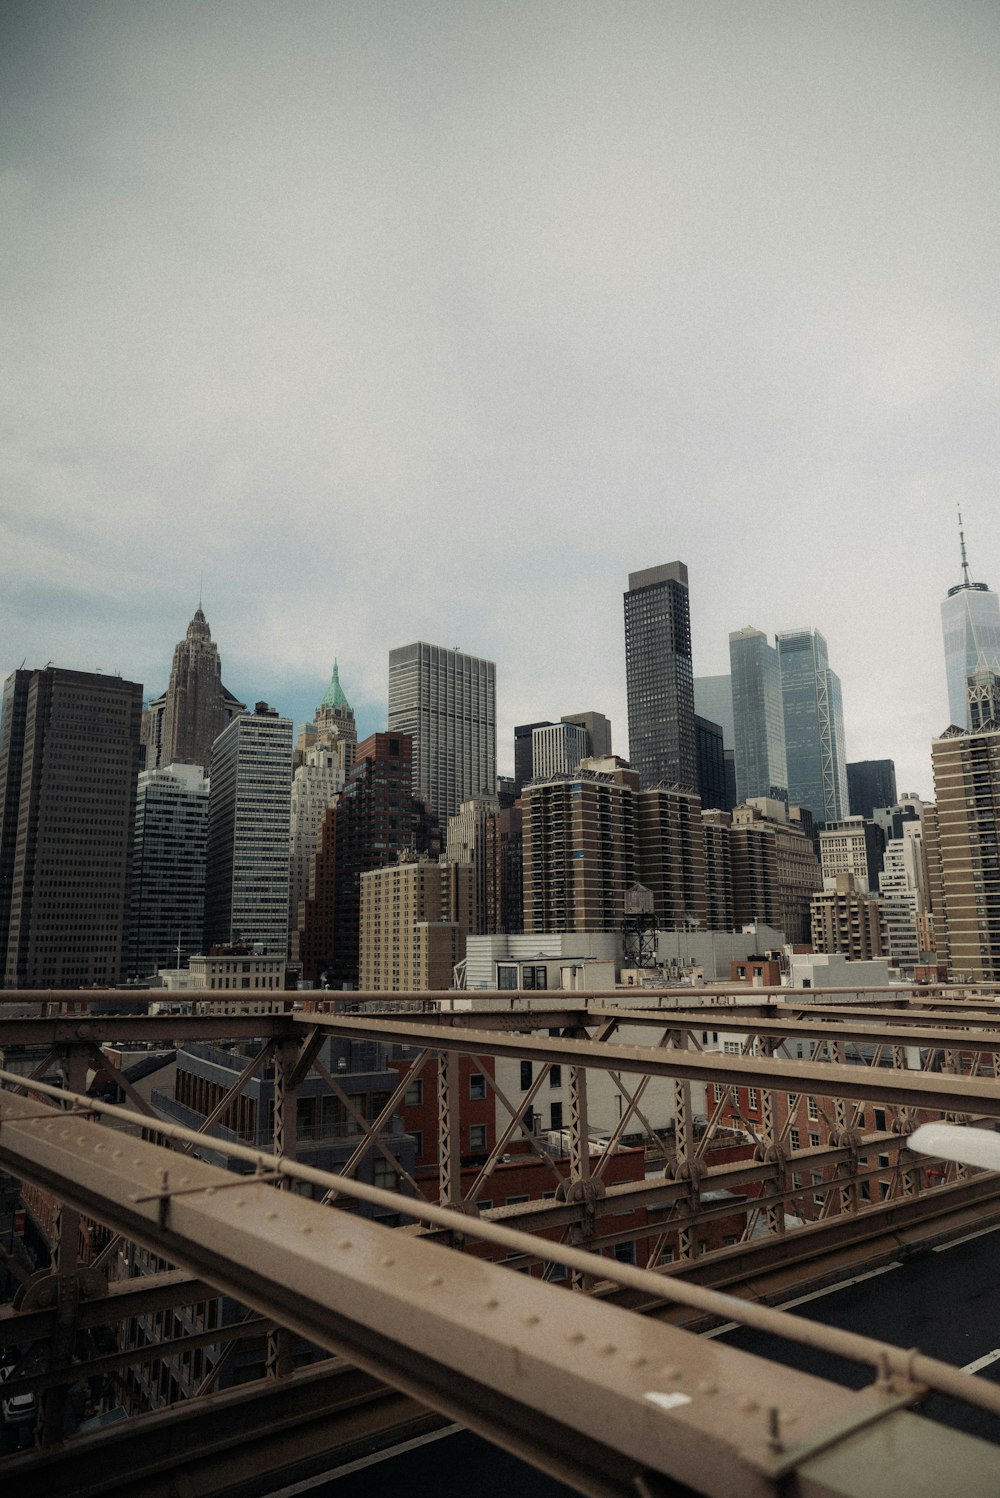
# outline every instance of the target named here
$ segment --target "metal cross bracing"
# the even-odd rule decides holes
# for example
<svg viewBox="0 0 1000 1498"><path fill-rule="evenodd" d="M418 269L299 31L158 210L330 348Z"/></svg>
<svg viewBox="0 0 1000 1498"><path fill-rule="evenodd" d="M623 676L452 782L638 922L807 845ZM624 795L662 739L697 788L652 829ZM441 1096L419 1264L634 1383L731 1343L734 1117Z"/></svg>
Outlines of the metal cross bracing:
<svg viewBox="0 0 1000 1498"><path fill-rule="evenodd" d="M230 1144L225 1152L253 1171L238 1180L182 1151L199 1137L177 1126L161 1126L172 1150L107 1129L97 1118L125 1121L121 1112L43 1085L44 1098L0 1094L0 1149L9 1168L118 1232L353 1364L534 1462L595 1498L666 1491L665 1483L681 1482L698 1492L813 1498L870 1491L870 1462L893 1450L896 1477L915 1498L938 1498L943 1471L967 1498L994 1494L997 1452L992 1445L939 1428L934 1433L935 1464L929 1468L923 1422L906 1409L931 1388L1000 1414L1000 1390L927 1357L797 1318L678 1280L670 1286L673 1300L701 1313L757 1327L865 1364L874 1375L866 1389L853 1392L586 1297L576 1296L485 1262L275 1188L277 1178L327 1189L331 1178L306 1166ZM133 1470L114 1486L90 1449L76 1455L76 1493L148 1490L178 1453L132 1447ZM549 1243L544 1253L587 1281L599 1276L624 1289L649 1291L650 1273ZM68 1452L62 1449L7 1460L24 1492L63 1492ZM497 1223L461 1224L494 1249L535 1252L522 1233ZM455 1227L457 1214L436 1204L409 1202L406 1211L418 1220ZM386 1192L357 1182L342 1182L347 1197L385 1205Z"/></svg>
<svg viewBox="0 0 1000 1498"><path fill-rule="evenodd" d="M676 1262L647 1275L643 1288L613 1288L591 1269L565 1264L570 1283L604 1298L654 1310L673 1304L677 1277L734 1285L778 1270L815 1273L851 1245L866 1244L873 1255L899 1232L946 1237L949 1221L1000 1212L994 1177L946 1170L927 1181L906 1150L906 1135L918 1113L997 1116L993 1078L974 1075L985 1056L990 1072L1000 1049L1000 1034L986 1030L984 1016L965 1014L963 1035L948 1037L950 1074L925 1076L905 1064L917 1052L940 1056L941 1020L936 1010L887 1011L887 1025L871 1027L872 1011L847 1008L838 1024L828 1007L819 1023L810 1001L805 1014L780 1006L733 1005L711 1008L710 1028L745 1034L740 1057L705 1054L698 1034L709 1025L706 1009L610 1010L599 998L584 1008L529 1010L530 996L513 996L526 1007L485 1012L415 1008L386 1015L327 1015L301 1012L249 1017L215 1015L212 995L198 995L201 1014L188 1016L93 1016L74 993L74 1015L0 1019L0 1042L32 1040L45 1054L33 1072L41 1076L55 1063L78 1082L86 1066L114 1075L98 1044L118 1036L185 1039L231 1033L258 1037L256 1049L229 1091L182 1147L194 1151L207 1131L216 1134L252 1077L267 1063L276 1066L276 1129L287 1159L295 1156L295 1092L310 1071L316 1071L352 1114L359 1140L341 1175L328 1180L322 1197L337 1201L352 1170L374 1150L393 1163L382 1135L411 1078L433 1061L446 1102L441 1111L442 1158L452 1162L441 1174L440 1199L463 1213L407 1230L475 1251L477 1201L507 1145L519 1135L553 1178L552 1198L492 1208L481 1217L483 1225L509 1223L545 1236L545 1244L523 1240L510 1263L539 1272L554 1241L611 1252L638 1239L636 1225L620 1226L624 1212L643 1214L643 1261L652 1269L668 1239L677 1246ZM355 1035L359 1031L388 1045L406 1045L417 1054L377 1118L365 1119L317 1056L325 1034ZM506 1122L471 1189L461 1183L453 1141L461 1125L461 1089L455 1085L459 1055L473 1055ZM552 1069L569 1066L571 1100L567 1160L559 1163L533 1129L531 1105ZM713 1163L709 1146L718 1135L733 1084L757 1084L764 1107L749 1134L754 1147L744 1159ZM588 1144L587 1079L595 1069L608 1071L622 1101L620 1123L596 1157ZM716 1200L720 1190L744 1194L749 1208L740 1242L699 1255L696 1234L731 1209ZM819 1146L791 1148L789 1116L773 1104L810 1095L829 1125ZM625 1134L645 1136L648 1159L664 1171L632 1182L605 1181L608 1165ZM502 1053L540 1063L530 1092L513 1101L489 1073L488 1060ZM80 1322L80 1299L71 1270L57 1273L59 1314L51 1332L53 1360L66 1359L67 1325ZM670 1082L678 1121L668 1141L650 1125L644 1098L653 1077ZM54 1439L66 1384L50 1369L40 1437ZM691 1089L703 1081L725 1093L696 1137ZM855 1127L860 1105L877 1097L887 1104L886 1128L862 1133ZM268 1370L279 1381L289 1373L288 1332L271 1334ZM824 1201L816 1221L786 1232L786 1218L807 1193ZM652 1045L624 1046L613 1041L619 1026L653 1026ZM811 1041L809 1062L776 1059L786 1034ZM394 1162L402 1190L415 1194L429 1189ZM56 1249L61 1254L79 1210L70 1203ZM859 1195L871 1185L882 1185L886 1199L863 1205ZM95 1262L106 1272L117 1243L113 1238ZM869 1052L846 1065L847 1039ZM149 1105L127 1084L128 1101L150 1115ZM878 1067L881 1052L892 1052L893 1069ZM865 1149L880 1163L866 1166Z"/></svg>

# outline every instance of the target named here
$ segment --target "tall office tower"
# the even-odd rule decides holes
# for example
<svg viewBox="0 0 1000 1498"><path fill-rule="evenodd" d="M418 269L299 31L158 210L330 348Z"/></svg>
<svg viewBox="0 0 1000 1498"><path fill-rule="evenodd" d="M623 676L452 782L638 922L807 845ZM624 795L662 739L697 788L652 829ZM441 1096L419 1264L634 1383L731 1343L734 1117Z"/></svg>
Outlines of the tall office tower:
<svg viewBox="0 0 1000 1498"><path fill-rule="evenodd" d="M618 931L623 921L625 893L636 881L635 800L639 776L623 767L607 773L581 768L575 773L528 784L522 792L524 932Z"/></svg>
<svg viewBox="0 0 1000 1498"><path fill-rule="evenodd" d="M587 730L577 724L565 721L535 728L532 735L532 778L547 778L555 774L570 773L577 769L582 760L589 757Z"/></svg>
<svg viewBox="0 0 1000 1498"><path fill-rule="evenodd" d="M707 926L706 855L700 800L695 792L673 787L656 787L640 790L636 797L636 840L638 881L652 893L654 910L660 928L666 930L703 929Z"/></svg>
<svg viewBox="0 0 1000 1498"><path fill-rule="evenodd" d="M140 749L141 685L118 678L51 667L15 671L5 682L0 733L0 970L6 987L69 987L117 983L123 977L128 890Z"/></svg>
<svg viewBox="0 0 1000 1498"><path fill-rule="evenodd" d="M836 874L833 883L813 895L811 903L811 929L813 950L819 953L839 953L854 961L864 961L886 954L887 942L881 905L877 897L858 889L853 875L845 871Z"/></svg>
<svg viewBox="0 0 1000 1498"><path fill-rule="evenodd" d="M847 763L846 768L848 786L850 815L857 815L871 819L876 809L895 805L897 797L895 766L892 760L884 759Z"/></svg>
<svg viewBox="0 0 1000 1498"><path fill-rule="evenodd" d="M731 836L732 815L725 811L710 809L701 811L705 846L706 874L706 922L709 930L730 931L734 929L733 887Z"/></svg>
<svg viewBox="0 0 1000 1498"><path fill-rule="evenodd" d="M336 749L344 778L352 767L357 737L355 716L341 685L338 664L335 659L330 683L311 723L303 725L300 731L295 754L295 768L304 763L307 752L318 745L324 744Z"/></svg>
<svg viewBox="0 0 1000 1498"><path fill-rule="evenodd" d="M206 948L239 942L249 945L262 944L269 955L288 955L289 845L293 736L293 723L261 702L252 713L241 713L228 724L213 745L208 817L204 940Z"/></svg>
<svg viewBox="0 0 1000 1498"><path fill-rule="evenodd" d="M940 949L943 941L951 974L968 981L994 983L1000 979L1000 730L964 734L953 726L932 743L932 764L937 812L937 841L943 910L934 909L936 938Z"/></svg>
<svg viewBox="0 0 1000 1498"><path fill-rule="evenodd" d="M733 810L734 828L760 825L774 830L779 916L778 923L789 943L806 945L810 940L810 904L812 896L823 884L820 860L814 851L811 825L804 827L798 815L800 809L771 798L754 798Z"/></svg>
<svg viewBox="0 0 1000 1498"><path fill-rule="evenodd" d="M485 895L485 932L490 934L519 933L523 931L523 858L522 811L519 806L505 807L501 805L500 810L487 818L484 829Z"/></svg>
<svg viewBox="0 0 1000 1498"><path fill-rule="evenodd" d="M584 757L595 758L606 758L612 755L612 736L610 720L602 713L591 710L585 712L561 715L561 723L574 724L584 729L587 735L587 746Z"/></svg>
<svg viewBox="0 0 1000 1498"><path fill-rule="evenodd" d="M695 677L693 682L695 710L697 714L721 726L726 747L733 748L735 743L735 730L731 675Z"/></svg>
<svg viewBox="0 0 1000 1498"><path fill-rule="evenodd" d="M300 904L308 895L310 863L317 848L324 815L345 782L344 760L340 749L352 741L323 739L302 751L296 751L302 761L294 771L291 790L290 817L289 922L290 934L297 930Z"/></svg>
<svg viewBox="0 0 1000 1498"><path fill-rule="evenodd" d="M698 778L698 794L703 807L730 810L732 806L722 730L721 726L696 714L694 719L696 739Z"/></svg>
<svg viewBox="0 0 1000 1498"><path fill-rule="evenodd" d="M448 821L445 859L453 863L468 864L472 868L475 891L475 923L472 927L472 934L486 933L487 883L487 864L485 848L486 826L488 820L499 813L499 802L496 794L484 794L464 801L456 814Z"/></svg>
<svg viewBox="0 0 1000 1498"><path fill-rule="evenodd" d="M687 565L677 561L629 574L629 587L624 596L626 675L629 731L629 759L645 787L661 783L697 789L697 771L688 580Z"/></svg>
<svg viewBox="0 0 1000 1498"><path fill-rule="evenodd" d="M205 767L210 764L213 742L232 718L247 709L222 684L219 652L199 603L182 641L175 647L168 686L164 695L149 702L143 724L143 739L146 745L146 770L178 763L191 763Z"/></svg>
<svg viewBox="0 0 1000 1498"><path fill-rule="evenodd" d="M971 581L961 518L959 513L962 581L949 589L941 609L950 722L961 729L972 727L968 698L968 677L984 670L1000 672L1000 599L986 584Z"/></svg>
<svg viewBox="0 0 1000 1498"><path fill-rule="evenodd" d="M787 800L789 790L781 684L777 650L769 644L764 633L749 626L729 635L737 802L760 796Z"/></svg>
<svg viewBox="0 0 1000 1498"><path fill-rule="evenodd" d="M451 649L420 642L391 650L389 659L388 732L409 734L412 739L414 792L424 796L443 827L463 801L483 792L496 793L496 688L494 663Z"/></svg>
<svg viewBox="0 0 1000 1498"><path fill-rule="evenodd" d="M514 730L514 786L515 798L520 795L523 785L533 778L533 734L536 729L553 725L547 720L516 726Z"/></svg>
<svg viewBox="0 0 1000 1498"><path fill-rule="evenodd" d="M789 801L809 807L817 825L843 818L848 803L841 681L829 667L826 640L817 630L797 630L776 635L783 707Z"/></svg>
<svg viewBox="0 0 1000 1498"><path fill-rule="evenodd" d="M401 856L413 852L414 826L414 800L412 790L412 741L407 734L375 733L358 745L354 766L335 804L326 810L310 873L309 894L300 907L298 950L305 979L332 988L357 987L359 973L360 881L363 872L395 863Z"/></svg>
<svg viewBox="0 0 1000 1498"><path fill-rule="evenodd" d="M141 773L138 778L134 843L130 885L128 933L128 976L145 979L162 968L181 967L188 958L202 951L209 782L200 765L179 764Z"/></svg>
<svg viewBox="0 0 1000 1498"><path fill-rule="evenodd" d="M455 966L465 958L466 938L476 927L476 901L473 869L469 863L413 860L362 873L360 881L360 986L363 991L392 992L442 990L451 988Z"/></svg>

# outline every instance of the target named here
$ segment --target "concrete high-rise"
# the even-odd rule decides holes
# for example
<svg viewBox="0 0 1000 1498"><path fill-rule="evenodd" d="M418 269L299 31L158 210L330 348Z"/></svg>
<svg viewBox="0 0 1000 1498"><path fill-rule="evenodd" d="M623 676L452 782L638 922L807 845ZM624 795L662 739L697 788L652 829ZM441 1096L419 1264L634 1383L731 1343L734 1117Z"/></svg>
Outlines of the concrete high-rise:
<svg viewBox="0 0 1000 1498"><path fill-rule="evenodd" d="M818 631L807 629L781 633L776 636L783 709L789 802L808 807L817 826L844 817L848 802L841 681L829 667L826 640Z"/></svg>
<svg viewBox="0 0 1000 1498"><path fill-rule="evenodd" d="M205 948L239 942L249 945L262 944L270 955L288 955L289 851L293 737L293 723L260 702L252 713L239 714L227 725L213 746L207 834Z"/></svg>
<svg viewBox="0 0 1000 1498"><path fill-rule="evenodd" d="M466 938L475 931L476 903L473 868L469 863L409 860L361 874L360 885L360 986L363 991L398 992L450 989L454 967L465 958Z"/></svg>
<svg viewBox="0 0 1000 1498"><path fill-rule="evenodd" d="M644 786L673 783L694 791L698 784L696 748L688 575L686 564L677 561L629 574L629 586L624 598L626 676L629 730L629 759Z"/></svg>
<svg viewBox="0 0 1000 1498"><path fill-rule="evenodd" d="M151 701L144 716L143 739L146 745L146 770L178 763L190 763L206 767L210 764L213 743L229 721L246 707L222 685L219 653L200 604L182 640L175 647L167 690L162 696Z"/></svg>
<svg viewBox="0 0 1000 1498"><path fill-rule="evenodd" d="M764 633L750 626L729 635L737 802L760 796L787 801L789 787L781 684L777 650L769 644Z"/></svg>
<svg viewBox="0 0 1000 1498"><path fill-rule="evenodd" d="M932 744L931 750L937 815L936 841L940 872L940 891L933 893L935 934L939 951L944 946L951 974L969 981L997 983L1000 976L1000 730L964 734L954 726Z"/></svg>
<svg viewBox="0 0 1000 1498"><path fill-rule="evenodd" d="M114 677L49 667L39 670L18 670L5 682L0 737L0 965L5 986L67 988L118 983L124 975L127 901L140 752L141 684Z"/></svg>
<svg viewBox="0 0 1000 1498"><path fill-rule="evenodd" d="M128 936L128 975L140 978L151 976L161 968L182 966L185 960L202 952L209 782L199 765L179 764L141 773L138 780L134 846L130 885Z"/></svg>
<svg viewBox="0 0 1000 1498"><path fill-rule="evenodd" d="M610 720L602 713L592 710L588 711L561 715L561 722L565 724L574 724L584 729L587 735L585 757L596 758L605 758L612 755L612 734Z"/></svg>
<svg viewBox="0 0 1000 1498"><path fill-rule="evenodd" d="M1000 598L986 583L971 581L961 520L959 515L962 581L949 589L941 609L950 723L964 730L972 726L968 697L968 678L978 672L989 671L1000 673Z"/></svg>
<svg viewBox="0 0 1000 1498"><path fill-rule="evenodd" d="M626 892L636 881L635 801L639 779L633 770L618 768L606 773L582 767L577 772L529 784L522 793L524 932L618 931L624 915Z"/></svg>
<svg viewBox="0 0 1000 1498"><path fill-rule="evenodd" d="M301 728L295 754L295 767L305 763L308 751L318 745L325 745L335 749L340 765L342 776L346 778L352 766L357 737L355 715L340 682L338 663L335 659L329 685L311 723L306 724Z"/></svg>
<svg viewBox="0 0 1000 1498"><path fill-rule="evenodd" d="M580 724L564 720L557 724L546 725L535 728L532 735L532 778L542 778L561 773L569 773L577 769L583 759L591 757L588 746L588 733Z"/></svg>
<svg viewBox="0 0 1000 1498"><path fill-rule="evenodd" d="M451 649L419 642L391 650L389 659L388 732L409 734L413 747L413 792L424 797L443 828L462 803L479 793L496 793L496 698L495 663Z"/></svg>

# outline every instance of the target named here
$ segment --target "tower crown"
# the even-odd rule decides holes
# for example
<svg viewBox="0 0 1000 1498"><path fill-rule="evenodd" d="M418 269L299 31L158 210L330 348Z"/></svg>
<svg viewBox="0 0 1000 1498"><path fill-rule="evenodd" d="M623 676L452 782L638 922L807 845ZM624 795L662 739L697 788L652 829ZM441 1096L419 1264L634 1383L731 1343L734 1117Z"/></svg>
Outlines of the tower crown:
<svg viewBox="0 0 1000 1498"><path fill-rule="evenodd" d="M338 662L335 658L330 685L322 701L321 707L346 710L350 711L350 705L343 691L339 678Z"/></svg>

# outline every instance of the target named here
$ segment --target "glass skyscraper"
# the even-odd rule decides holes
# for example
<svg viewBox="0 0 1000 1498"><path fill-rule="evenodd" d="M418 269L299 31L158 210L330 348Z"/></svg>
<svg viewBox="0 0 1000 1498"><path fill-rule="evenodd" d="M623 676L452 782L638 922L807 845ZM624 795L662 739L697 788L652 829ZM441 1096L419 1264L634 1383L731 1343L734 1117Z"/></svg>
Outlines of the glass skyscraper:
<svg viewBox="0 0 1000 1498"><path fill-rule="evenodd" d="M841 683L829 666L826 641L818 631L805 629L778 634L776 640L781 683L790 803L808 806L817 825L839 820L847 814L848 800Z"/></svg>
<svg viewBox="0 0 1000 1498"><path fill-rule="evenodd" d="M777 652L762 631L748 627L729 635L737 802L762 796L785 800L788 796L788 777L781 687Z"/></svg>
<svg viewBox="0 0 1000 1498"><path fill-rule="evenodd" d="M960 532L963 581L950 589L941 606L950 723L966 730L971 727L968 693L968 678L975 673L986 671L1000 673L1000 599L986 584L971 582L960 516Z"/></svg>
<svg viewBox="0 0 1000 1498"><path fill-rule="evenodd" d="M661 782L696 790L698 785L687 565L677 561L629 574L629 589L624 595L626 671L630 764L639 772L642 787L651 787Z"/></svg>

